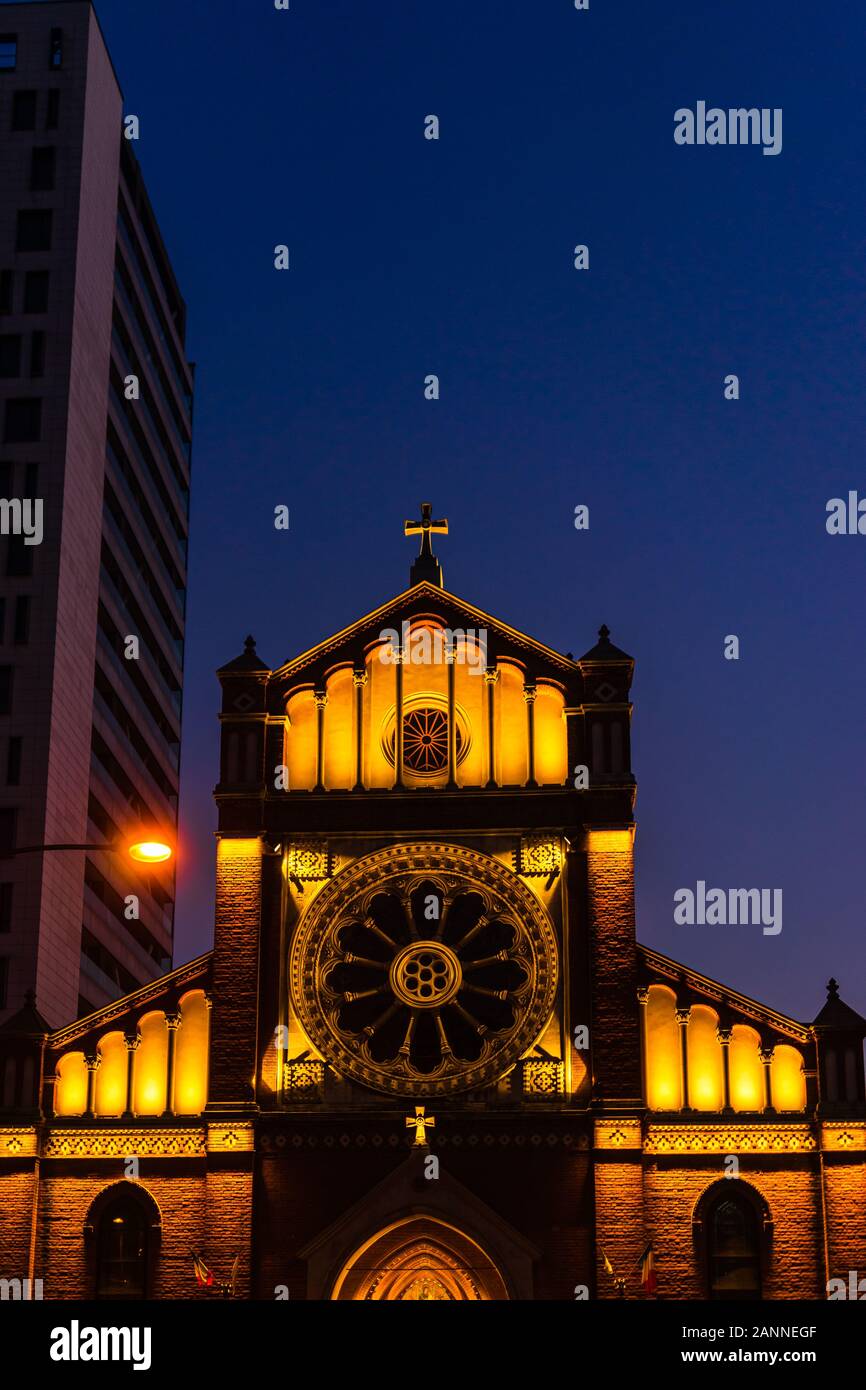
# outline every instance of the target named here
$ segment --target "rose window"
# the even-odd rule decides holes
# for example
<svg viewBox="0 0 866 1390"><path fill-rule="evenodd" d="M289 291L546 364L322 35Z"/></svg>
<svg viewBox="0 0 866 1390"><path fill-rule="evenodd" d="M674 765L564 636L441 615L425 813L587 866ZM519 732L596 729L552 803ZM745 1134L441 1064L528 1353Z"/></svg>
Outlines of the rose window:
<svg viewBox="0 0 866 1390"><path fill-rule="evenodd" d="M298 927L292 947L291 977L294 1006L310 1039L334 1068L376 1089L411 1095L435 1095L486 1085L506 1071L532 1045L550 1015L556 983L557 959L554 931L542 906L516 875L488 856L454 845L417 844L387 848L363 858L329 882L314 900Z"/></svg>
<svg viewBox="0 0 866 1390"><path fill-rule="evenodd" d="M426 696L413 697L407 704L403 717L403 769L420 778L433 777L448 770L448 741L449 721L447 705L434 703L436 697ZM469 750L470 741L469 726L463 711L458 709L456 713L455 742L456 763L460 765ZM395 713L393 707L388 716L382 740L382 746L386 757L393 767L396 758Z"/></svg>

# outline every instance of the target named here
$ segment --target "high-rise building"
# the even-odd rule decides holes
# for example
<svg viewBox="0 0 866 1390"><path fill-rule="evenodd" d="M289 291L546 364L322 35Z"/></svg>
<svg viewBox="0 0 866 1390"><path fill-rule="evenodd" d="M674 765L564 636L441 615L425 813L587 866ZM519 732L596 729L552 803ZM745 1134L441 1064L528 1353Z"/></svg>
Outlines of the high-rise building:
<svg viewBox="0 0 866 1390"><path fill-rule="evenodd" d="M26 991L34 990L39 1011L57 1026L159 976L172 960L173 866L141 872L117 850L30 852L31 846L110 843L146 824L172 828L176 824L182 684L193 373L185 352L185 309L123 120L122 94L90 0L0 5L0 512L0 880L0 1019L19 1009Z"/></svg>

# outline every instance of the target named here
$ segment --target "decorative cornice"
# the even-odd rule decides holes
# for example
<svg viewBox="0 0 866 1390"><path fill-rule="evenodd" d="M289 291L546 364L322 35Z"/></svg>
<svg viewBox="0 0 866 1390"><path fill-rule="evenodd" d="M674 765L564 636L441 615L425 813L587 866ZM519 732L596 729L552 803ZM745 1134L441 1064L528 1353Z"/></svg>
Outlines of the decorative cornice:
<svg viewBox="0 0 866 1390"><path fill-rule="evenodd" d="M554 1130L538 1123L539 1117L527 1110L523 1127L497 1126L496 1131L474 1129L469 1133L437 1131L432 1143L434 1149L449 1148L488 1149L512 1147L540 1151L560 1147L582 1151L589 1151L590 1141L588 1133L575 1131L571 1121L564 1127ZM264 1131L259 1134L258 1147L261 1152L274 1155L287 1154L300 1148L348 1149L369 1147L374 1149L407 1147L412 1140L394 1126L387 1129L354 1126L346 1130L302 1126L300 1122L291 1128ZM528 1124L533 1121L537 1127L529 1129Z"/></svg>
<svg viewBox="0 0 866 1390"><path fill-rule="evenodd" d="M494 631L517 649L534 654L541 654L563 673L577 675L580 669L577 663L453 594L429 583L425 582L410 588L375 610L273 671L271 680L277 682L286 681L334 652L358 643L367 628L373 635L376 629L386 625L388 618L402 611L413 617L420 600L433 600L434 613L443 608L453 607L470 619L470 625Z"/></svg>
<svg viewBox="0 0 866 1390"><path fill-rule="evenodd" d="M816 1151L817 1143L813 1129L807 1124L770 1124L762 1122L754 1125L691 1124L687 1125L649 1125L644 1140L644 1152L648 1154L721 1153L755 1153L794 1152L809 1153Z"/></svg>
<svg viewBox="0 0 866 1390"><path fill-rule="evenodd" d="M48 1131L43 1149L43 1157L47 1159L87 1159L98 1158L121 1159L131 1156L180 1158L203 1157L205 1153L205 1134L203 1128L153 1128L142 1127L69 1129L53 1128Z"/></svg>
<svg viewBox="0 0 866 1390"><path fill-rule="evenodd" d="M594 1146L596 1150L622 1149L639 1151L642 1146L641 1124L639 1118L619 1118L608 1120L596 1120L594 1128Z"/></svg>
<svg viewBox="0 0 866 1390"><path fill-rule="evenodd" d="M866 1123L861 1121L845 1122L828 1122L824 1121L820 1127L823 1149L830 1151L855 1152L860 1153L866 1151Z"/></svg>
<svg viewBox="0 0 866 1390"><path fill-rule="evenodd" d="M0 1158L8 1158L35 1157L38 1153L38 1135L35 1127L0 1128Z"/></svg>
<svg viewBox="0 0 866 1390"><path fill-rule="evenodd" d="M107 1025L129 1013L145 1006L171 989L179 987L209 973L213 952L209 951L171 972L156 979L87 1016L72 1023L48 1035L47 1045L52 1050L64 1048L79 1038L98 1030L102 1031Z"/></svg>
<svg viewBox="0 0 866 1390"><path fill-rule="evenodd" d="M249 1122L234 1122L225 1124L207 1124L206 1145L208 1153L251 1153L255 1151L255 1133L253 1124Z"/></svg>
<svg viewBox="0 0 866 1390"><path fill-rule="evenodd" d="M721 984L648 947L638 944L638 955L642 958L649 976L657 976L650 983L672 983L678 986L684 986L712 1002L732 1009L801 1043L812 1041L812 1033L809 1027Z"/></svg>

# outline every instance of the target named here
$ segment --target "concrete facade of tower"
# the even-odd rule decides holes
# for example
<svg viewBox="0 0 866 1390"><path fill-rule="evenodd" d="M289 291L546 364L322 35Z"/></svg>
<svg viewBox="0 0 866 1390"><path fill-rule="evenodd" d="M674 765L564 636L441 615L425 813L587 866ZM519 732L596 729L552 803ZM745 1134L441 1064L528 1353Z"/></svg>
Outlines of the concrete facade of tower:
<svg viewBox="0 0 866 1390"><path fill-rule="evenodd" d="M177 819L193 382L184 344L186 312L123 120L123 98L90 0L0 5L0 468L5 530L13 530L19 500L22 518L42 513L42 542L22 534L0 535L0 1021L17 1010L30 989L43 1016L56 1027L160 976L172 961L174 863L142 869L120 854L96 850L20 854L22 846L110 843L146 826L172 832Z"/></svg>

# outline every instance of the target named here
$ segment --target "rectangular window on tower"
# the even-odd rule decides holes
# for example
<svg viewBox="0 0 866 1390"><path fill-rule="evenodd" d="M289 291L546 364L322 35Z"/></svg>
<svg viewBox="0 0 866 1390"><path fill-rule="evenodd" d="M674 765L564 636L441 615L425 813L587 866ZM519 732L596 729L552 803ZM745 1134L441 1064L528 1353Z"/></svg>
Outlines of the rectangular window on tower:
<svg viewBox="0 0 866 1390"><path fill-rule="evenodd" d="M13 892L13 883L4 881L0 886L0 933L10 933L12 924Z"/></svg>
<svg viewBox="0 0 866 1390"><path fill-rule="evenodd" d="M48 97L46 113L46 129L55 129L59 126L60 89L51 89L48 93Z"/></svg>
<svg viewBox="0 0 866 1390"><path fill-rule="evenodd" d="M63 64L63 30L57 26L51 29L49 56L49 67L53 70L59 70Z"/></svg>
<svg viewBox="0 0 866 1390"><path fill-rule="evenodd" d="M4 430L4 443L38 443L41 437L42 403L41 398L10 398L6 403Z"/></svg>
<svg viewBox="0 0 866 1390"><path fill-rule="evenodd" d="M22 750L22 737L14 736L9 738L7 745L6 785L11 786L20 786L21 776Z"/></svg>
<svg viewBox="0 0 866 1390"><path fill-rule="evenodd" d="M37 112L37 92L33 90L19 90L13 94L11 127L13 131L32 131L36 130Z"/></svg>
<svg viewBox="0 0 866 1390"><path fill-rule="evenodd" d="M13 679L13 667L8 665L0 666L0 715L5 716L11 714Z"/></svg>
<svg viewBox="0 0 866 1390"><path fill-rule="evenodd" d="M27 314L43 313L47 311L50 274L47 270L27 271L25 278L23 312Z"/></svg>
<svg viewBox="0 0 866 1390"><path fill-rule="evenodd" d="M2 270L0 273L0 314L10 314L13 310L13 288L14 282L12 270Z"/></svg>
<svg viewBox="0 0 866 1390"><path fill-rule="evenodd" d="M10 535L7 540L6 573L7 577L22 578L30 578L33 573L34 546L25 544L25 537L18 535Z"/></svg>
<svg viewBox="0 0 866 1390"><path fill-rule="evenodd" d="M51 191L55 188L56 147L51 146L34 147L31 153L30 191Z"/></svg>
<svg viewBox="0 0 866 1390"><path fill-rule="evenodd" d="M15 71L17 64L17 35L11 34L0 34L0 71Z"/></svg>
<svg viewBox="0 0 866 1390"><path fill-rule="evenodd" d="M16 599L15 603L13 633L13 643L17 646L27 645L30 637L30 624L31 598L27 595L19 595Z"/></svg>
<svg viewBox="0 0 866 1390"><path fill-rule="evenodd" d="M0 808L0 855L8 854L16 848L17 808Z"/></svg>
<svg viewBox="0 0 866 1390"><path fill-rule="evenodd" d="M0 1008L5 1008L7 1001L8 979L8 958L0 958Z"/></svg>
<svg viewBox="0 0 866 1390"><path fill-rule="evenodd" d="M45 361L45 333L41 331L35 331L31 336L30 371L31 378L40 378L44 375Z"/></svg>
<svg viewBox="0 0 866 1390"><path fill-rule="evenodd" d="M0 378L15 378L20 376L21 362L21 334L1 334L0 339Z"/></svg>
<svg viewBox="0 0 866 1390"><path fill-rule="evenodd" d="M17 214L16 252L50 252L52 241L52 211L43 209L22 209Z"/></svg>

